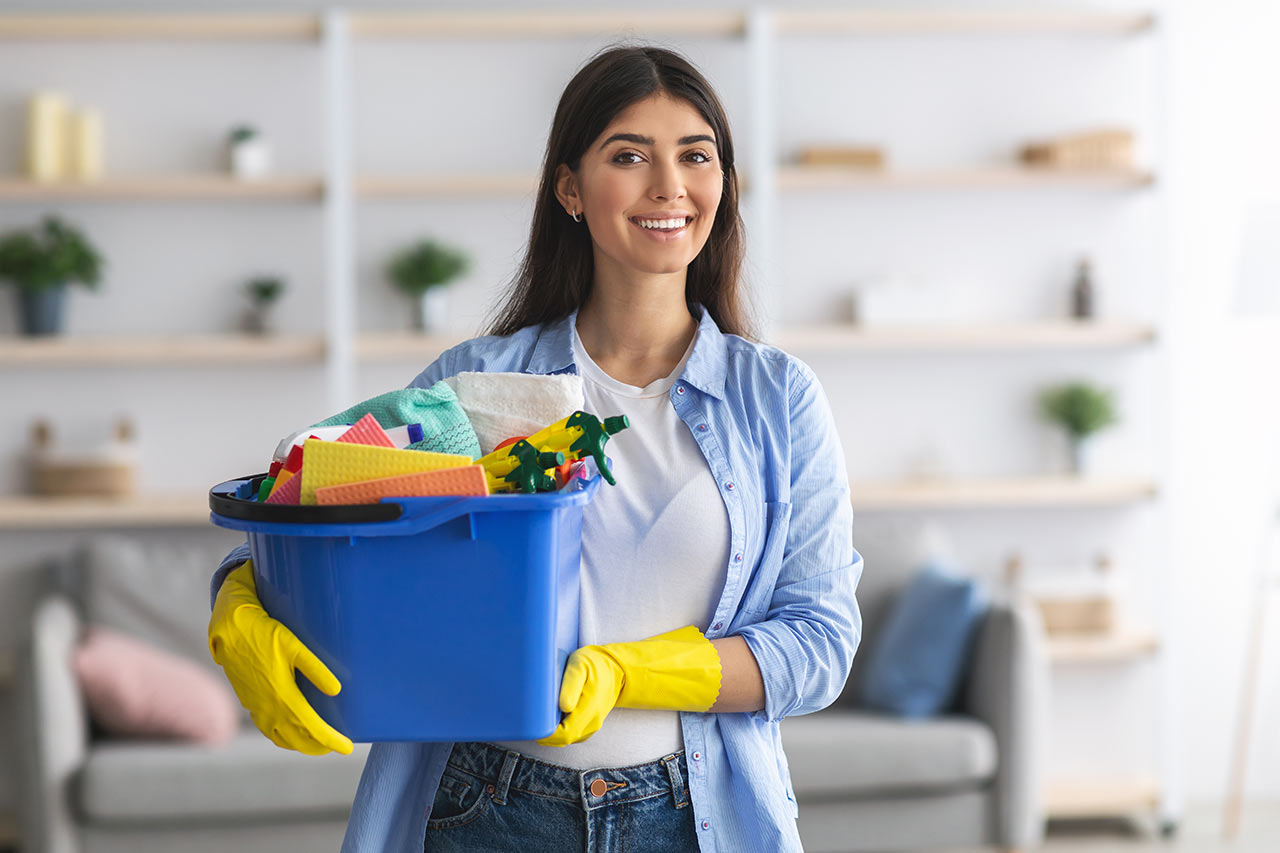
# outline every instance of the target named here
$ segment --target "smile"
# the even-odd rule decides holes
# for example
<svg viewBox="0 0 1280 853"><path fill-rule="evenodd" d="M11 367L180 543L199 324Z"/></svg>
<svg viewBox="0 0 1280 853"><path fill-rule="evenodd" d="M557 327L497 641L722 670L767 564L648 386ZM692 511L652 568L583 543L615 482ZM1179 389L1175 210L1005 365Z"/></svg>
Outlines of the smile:
<svg viewBox="0 0 1280 853"><path fill-rule="evenodd" d="M673 219L630 219L629 221L644 231L652 238L664 242L682 235L687 229L693 218L692 216Z"/></svg>

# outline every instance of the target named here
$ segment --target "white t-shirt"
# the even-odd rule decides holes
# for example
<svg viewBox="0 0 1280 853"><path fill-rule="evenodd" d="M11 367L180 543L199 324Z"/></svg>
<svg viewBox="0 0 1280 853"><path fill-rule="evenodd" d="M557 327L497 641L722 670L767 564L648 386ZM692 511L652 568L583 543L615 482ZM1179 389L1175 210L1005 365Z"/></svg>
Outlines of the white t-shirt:
<svg viewBox="0 0 1280 853"><path fill-rule="evenodd" d="M603 483L584 511L582 536L580 638L582 645L637 641L691 624L706 631L724 586L729 556L729 529L727 511L705 459L685 423L677 415L667 395L692 352L697 335L672 373L641 388L621 383L605 373L587 355L575 328L572 335L575 360L582 376L586 411L600 418L623 414L629 417L630 428L612 437L606 447L618 485ZM678 712L614 708L599 731L585 741L565 747L546 747L531 741L501 744L550 763L581 769L625 766L653 761L684 747Z"/></svg>

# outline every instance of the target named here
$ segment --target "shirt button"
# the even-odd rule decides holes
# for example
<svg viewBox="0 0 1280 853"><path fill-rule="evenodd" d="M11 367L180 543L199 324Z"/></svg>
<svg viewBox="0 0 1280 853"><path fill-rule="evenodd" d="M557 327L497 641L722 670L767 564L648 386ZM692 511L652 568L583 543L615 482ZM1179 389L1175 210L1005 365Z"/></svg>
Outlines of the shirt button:
<svg viewBox="0 0 1280 853"><path fill-rule="evenodd" d="M718 630L722 628L723 623L721 622L717 622L714 626L714 630ZM697 759L697 755L695 753L695 759Z"/></svg>
<svg viewBox="0 0 1280 853"><path fill-rule="evenodd" d="M701 825L703 830L708 830L710 825L708 820L703 820Z"/></svg>
<svg viewBox="0 0 1280 853"><path fill-rule="evenodd" d="M682 395L685 393L685 387L679 384L676 388L676 393Z"/></svg>
<svg viewBox="0 0 1280 853"><path fill-rule="evenodd" d="M742 560L742 555L741 553L737 553L734 558L735 562L741 562Z"/></svg>
<svg viewBox="0 0 1280 853"><path fill-rule="evenodd" d="M706 431L707 429L707 425L701 423L698 427L699 432L700 431Z"/></svg>
<svg viewBox="0 0 1280 853"><path fill-rule="evenodd" d="M731 491L735 489L735 484L731 482L726 484L726 488Z"/></svg>
<svg viewBox="0 0 1280 853"><path fill-rule="evenodd" d="M701 760L701 754L699 751L695 751L692 755L694 761ZM719 625L716 626L719 627Z"/></svg>

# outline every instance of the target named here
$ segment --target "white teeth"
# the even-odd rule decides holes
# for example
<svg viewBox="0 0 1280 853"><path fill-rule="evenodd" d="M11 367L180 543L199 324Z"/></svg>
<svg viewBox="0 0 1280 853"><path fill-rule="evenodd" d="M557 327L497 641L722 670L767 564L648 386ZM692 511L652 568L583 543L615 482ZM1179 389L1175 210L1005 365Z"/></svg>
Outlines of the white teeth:
<svg viewBox="0 0 1280 853"><path fill-rule="evenodd" d="M639 224L643 227L651 229L675 229L683 226L687 223L685 218L678 219L656 220L637 220Z"/></svg>

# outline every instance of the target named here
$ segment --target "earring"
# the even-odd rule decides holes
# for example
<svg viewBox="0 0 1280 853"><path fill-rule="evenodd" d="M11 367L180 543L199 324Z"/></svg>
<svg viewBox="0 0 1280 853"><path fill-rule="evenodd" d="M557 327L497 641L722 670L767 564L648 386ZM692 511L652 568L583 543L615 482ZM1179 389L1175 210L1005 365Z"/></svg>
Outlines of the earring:
<svg viewBox="0 0 1280 853"><path fill-rule="evenodd" d="M576 222L581 222L582 220L581 214L577 213L576 208L570 211L570 214L572 219Z"/></svg>

